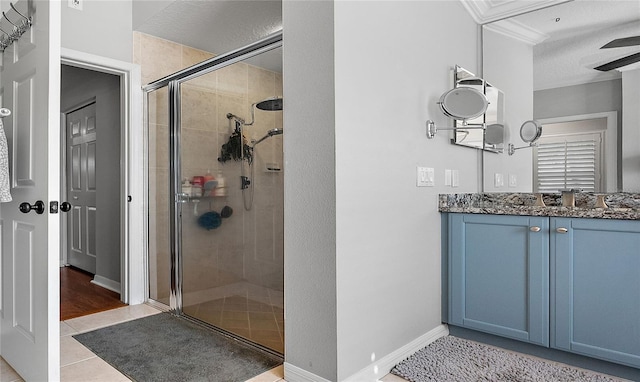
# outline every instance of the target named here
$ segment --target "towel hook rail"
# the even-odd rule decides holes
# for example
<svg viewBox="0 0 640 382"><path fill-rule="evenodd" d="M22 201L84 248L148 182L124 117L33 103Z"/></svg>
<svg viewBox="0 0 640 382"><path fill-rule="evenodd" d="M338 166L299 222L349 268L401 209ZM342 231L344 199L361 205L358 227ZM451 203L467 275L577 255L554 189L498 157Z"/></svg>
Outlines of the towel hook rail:
<svg viewBox="0 0 640 382"><path fill-rule="evenodd" d="M20 16L24 19L23 23L26 25L28 25L30 27L32 23L32 21L31 17L28 17L19 12L12 3L10 3L10 7Z"/></svg>
<svg viewBox="0 0 640 382"><path fill-rule="evenodd" d="M0 38L0 52L4 52L6 48L10 46L14 42L18 40L28 29L32 27L32 16L26 16L16 9L13 3L9 3L12 10L19 15L22 19L21 21L15 23L9 19L6 12L2 12L3 19L9 22L13 27L12 33L8 33L0 28L0 31L6 35ZM0 24L1 26L2 19L0 19Z"/></svg>

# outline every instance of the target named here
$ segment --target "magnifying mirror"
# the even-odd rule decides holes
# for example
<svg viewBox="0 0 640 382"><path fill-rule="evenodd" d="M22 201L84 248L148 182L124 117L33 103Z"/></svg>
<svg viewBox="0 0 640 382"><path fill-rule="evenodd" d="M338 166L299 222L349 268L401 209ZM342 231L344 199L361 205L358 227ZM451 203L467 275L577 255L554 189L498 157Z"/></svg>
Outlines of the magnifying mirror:
<svg viewBox="0 0 640 382"><path fill-rule="evenodd" d="M456 87L444 93L440 98L438 102L440 108L445 115L454 119L463 121L464 129L484 129L484 124L476 126L466 126L466 120L477 118L485 113L489 104L488 100L483 93L473 88L467 87ZM434 121L428 119L427 124L427 137L431 139L434 137L439 129L436 126ZM460 127L443 128L439 130L456 130Z"/></svg>
<svg viewBox="0 0 640 382"><path fill-rule="evenodd" d="M531 120L529 121L525 121L522 125L520 131L520 136L523 141L527 143L533 143L539 139L542 133L542 126L535 120Z"/></svg>
<svg viewBox="0 0 640 382"><path fill-rule="evenodd" d="M438 103L443 113L452 118L459 120L466 120L478 117L486 112L489 103L484 94L474 88L466 87L457 87L446 92L441 96Z"/></svg>
<svg viewBox="0 0 640 382"><path fill-rule="evenodd" d="M528 146L516 147L510 143L508 146L508 154L512 156L515 152L517 150L530 147L535 146L535 142L539 139L542 133L542 125L538 121L534 120L530 120L524 122L521 127L520 132L520 136L523 141L529 144Z"/></svg>
<svg viewBox="0 0 640 382"><path fill-rule="evenodd" d="M485 134L485 138L484 140L486 145L495 146L504 143L504 139L505 133L504 125L500 124L491 124L486 127Z"/></svg>

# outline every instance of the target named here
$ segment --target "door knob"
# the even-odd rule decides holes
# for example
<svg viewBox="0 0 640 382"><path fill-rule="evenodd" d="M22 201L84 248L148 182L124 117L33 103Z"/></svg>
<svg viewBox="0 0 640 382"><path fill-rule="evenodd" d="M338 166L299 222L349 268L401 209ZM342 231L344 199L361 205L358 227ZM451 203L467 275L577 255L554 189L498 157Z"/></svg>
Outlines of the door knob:
<svg viewBox="0 0 640 382"><path fill-rule="evenodd" d="M39 200L32 205L30 203L26 202L21 203L19 206L20 211L24 213L28 213L33 210L38 214L43 214L45 210L45 205L43 201Z"/></svg>
<svg viewBox="0 0 640 382"><path fill-rule="evenodd" d="M67 212L71 210L72 206L69 202L62 202L60 206L60 210L63 212Z"/></svg>

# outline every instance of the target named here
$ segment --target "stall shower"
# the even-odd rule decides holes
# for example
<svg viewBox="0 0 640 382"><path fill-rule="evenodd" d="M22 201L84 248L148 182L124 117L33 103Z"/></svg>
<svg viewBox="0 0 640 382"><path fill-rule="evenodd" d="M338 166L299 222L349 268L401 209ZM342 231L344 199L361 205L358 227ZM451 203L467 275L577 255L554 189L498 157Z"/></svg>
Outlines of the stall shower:
<svg viewBox="0 0 640 382"><path fill-rule="evenodd" d="M284 354L283 187L284 170L282 136L282 73L258 66L251 59L260 54L280 54L281 39L279 35L227 55L218 56L145 87L148 132L149 204L149 300L168 306L172 311L207 324L228 334L251 342L276 353Z"/></svg>
<svg viewBox="0 0 640 382"><path fill-rule="evenodd" d="M251 144L242 143L240 146L245 146L238 150L236 156L240 156L241 168L241 187L242 191L244 208L248 211L252 209L255 184L251 182L255 175L253 157L257 145L270 137L283 134L283 130L278 128L274 128L267 131L266 135L258 139L251 139ZM235 130L229 141L235 137L244 137L244 126L252 126L255 122L255 109L267 111L282 111L283 107L283 99L277 97L268 99L255 103L251 107L251 121L247 122L242 118L231 113L227 113L227 117L230 121L234 121ZM279 171L280 169L277 164L270 163L266 165L266 171ZM246 172L246 166L250 168Z"/></svg>

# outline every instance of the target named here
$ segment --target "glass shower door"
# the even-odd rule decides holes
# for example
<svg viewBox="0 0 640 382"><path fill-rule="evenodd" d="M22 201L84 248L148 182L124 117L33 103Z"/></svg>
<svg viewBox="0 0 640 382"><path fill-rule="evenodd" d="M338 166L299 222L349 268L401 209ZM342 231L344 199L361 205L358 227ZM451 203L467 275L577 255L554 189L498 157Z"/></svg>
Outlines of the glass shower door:
<svg viewBox="0 0 640 382"><path fill-rule="evenodd" d="M182 313L280 353L284 353L283 276L283 231L282 172L267 173L264 169L265 162L282 162L282 137L277 137L260 144L260 152L252 148L252 140L278 125L282 128L281 113L256 112L256 123L250 127L243 124L249 120L251 106L257 99L281 95L281 74L239 62L179 83L179 176L183 186L179 207L182 279ZM225 155L241 142L242 134L246 146L241 158ZM252 206L247 211L245 199L250 186L256 187ZM247 176L249 183L243 192L241 176ZM229 119L228 114L243 117ZM247 156L251 156L253 161L250 166Z"/></svg>

